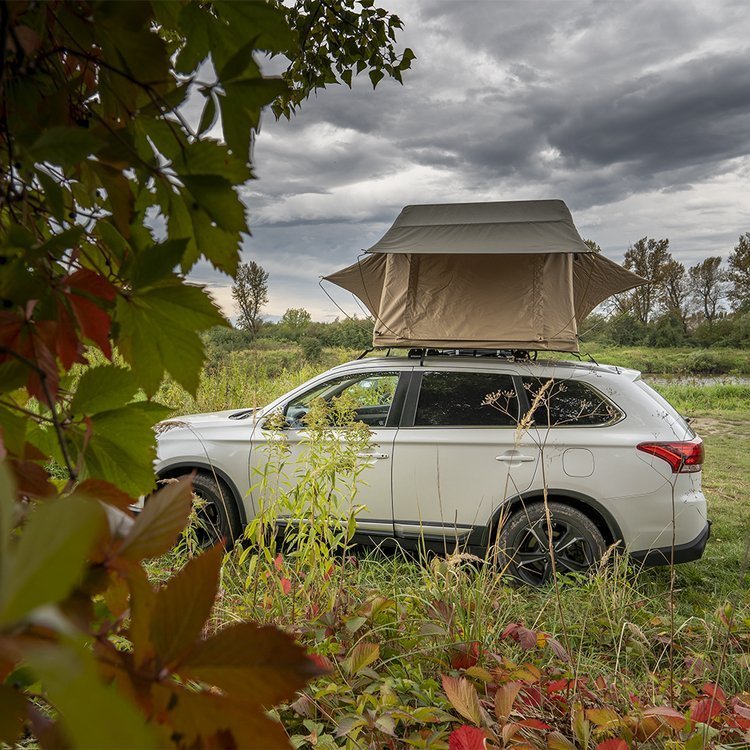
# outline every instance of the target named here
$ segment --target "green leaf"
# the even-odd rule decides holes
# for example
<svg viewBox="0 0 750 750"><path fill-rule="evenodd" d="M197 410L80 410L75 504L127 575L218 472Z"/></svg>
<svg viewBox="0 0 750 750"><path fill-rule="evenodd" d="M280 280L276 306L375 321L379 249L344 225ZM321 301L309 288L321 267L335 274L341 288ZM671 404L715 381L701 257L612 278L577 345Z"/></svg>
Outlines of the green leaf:
<svg viewBox="0 0 750 750"><path fill-rule="evenodd" d="M9 685L0 684L0 743L16 747L15 743L22 731L27 714L29 703L24 695Z"/></svg>
<svg viewBox="0 0 750 750"><path fill-rule="evenodd" d="M210 92L205 95L207 100L203 110L199 124L197 134L201 135L210 129L216 123L218 110L214 96Z"/></svg>
<svg viewBox="0 0 750 750"><path fill-rule="evenodd" d="M108 481L132 496L136 497L150 491L154 484L153 462L156 458L154 425L169 414L170 408L152 402L142 401L119 408L96 413L91 416L92 433L85 451L85 474L91 477Z"/></svg>
<svg viewBox="0 0 750 750"><path fill-rule="evenodd" d="M176 267L180 265L188 244L187 238L177 240L170 240L163 243L151 246L141 251L136 255L130 270L130 275L133 285L136 289L150 285L172 275Z"/></svg>
<svg viewBox="0 0 750 750"><path fill-rule="evenodd" d="M250 179L251 171L240 157L231 153L226 145L207 140L193 142L175 158L173 165L179 175L190 175L216 177L235 183L242 183Z"/></svg>
<svg viewBox="0 0 750 750"><path fill-rule="evenodd" d="M209 217L203 210L192 213L192 220L196 246L202 249L204 255L212 264L215 268L233 276L236 272L240 261L240 234L227 232L213 225ZM182 271L186 271L190 260L189 253L185 254ZM193 260L197 260L197 254Z"/></svg>
<svg viewBox="0 0 750 750"><path fill-rule="evenodd" d="M39 506L31 516L15 549L9 549L9 564L3 566L0 593L0 622L7 623L20 619L39 606L57 603L68 595L82 573L87 556L95 542L106 529L104 512L97 502L71 497Z"/></svg>
<svg viewBox="0 0 750 750"><path fill-rule="evenodd" d="M203 209L219 227L230 232L248 231L245 216L245 208L229 180L218 175L191 175L181 174L180 177L186 188L193 197L197 204L192 210Z"/></svg>
<svg viewBox="0 0 750 750"><path fill-rule="evenodd" d="M182 661L177 670L180 675L214 685L238 698L250 697L256 702L269 707L283 700L289 699L311 678L321 673L320 669L288 635L273 627L260 627L248 621L230 625L201 643Z"/></svg>
<svg viewBox="0 0 750 750"><path fill-rule="evenodd" d="M255 48L272 52L285 52L294 48L297 44L297 36L289 27L282 9L272 4L259 2L243 3L223 0L214 4L218 11L219 16L226 21L236 37L240 39L252 38Z"/></svg>
<svg viewBox="0 0 750 750"><path fill-rule="evenodd" d="M156 557L170 550L187 522L192 509L192 483L188 477L176 482L170 483L149 498L124 541L120 551L122 557L134 561Z"/></svg>
<svg viewBox="0 0 750 750"><path fill-rule="evenodd" d="M351 676L355 675L378 659L380 654L378 643L373 643L359 642L352 650L345 660L343 661L342 666L347 674Z"/></svg>
<svg viewBox="0 0 750 750"><path fill-rule="evenodd" d="M44 192L44 201L53 216L58 222L62 222L67 219L65 205L65 199L62 184L54 179L42 169L36 169L36 176L39 181Z"/></svg>
<svg viewBox="0 0 750 750"><path fill-rule="evenodd" d="M186 3L183 7L179 21L185 42L177 55L175 67L177 72L186 75L191 73L209 56L210 48L208 29L216 22L211 14L203 7L195 3Z"/></svg>
<svg viewBox="0 0 750 750"><path fill-rule="evenodd" d="M137 387L131 372L127 368L119 367L115 365L100 365L88 369L84 372L80 379L70 407L71 411L74 415L93 414L122 406L128 403L136 393Z"/></svg>
<svg viewBox="0 0 750 750"><path fill-rule="evenodd" d="M16 483L8 464L3 459L0 463L0 581L2 581L2 572L10 566L9 547L11 532L13 528L16 505Z"/></svg>
<svg viewBox="0 0 750 750"><path fill-rule="evenodd" d="M201 287L187 285L174 277L142 291L136 291L130 298L118 297L116 319L119 324L118 346L122 355L131 366L139 383L149 395L155 393L166 370L193 395L198 387L204 355L203 344L197 332L218 325L229 325Z"/></svg>
<svg viewBox="0 0 750 750"><path fill-rule="evenodd" d="M26 433L29 420L25 415L7 408L0 406L0 437L6 449L13 454L17 456L21 455L26 441Z"/></svg>
<svg viewBox="0 0 750 750"><path fill-rule="evenodd" d="M369 71L369 76L372 82L373 88L376 88L377 84L383 79L385 74L382 70L377 69Z"/></svg>
<svg viewBox="0 0 750 750"><path fill-rule="evenodd" d="M195 643L202 633L212 609L216 594L224 551L223 546L219 544L198 557L191 560L157 594L151 625L151 639L162 666L170 665L181 658Z"/></svg>
<svg viewBox="0 0 750 750"><path fill-rule="evenodd" d="M64 127L60 126L48 129L40 135L30 149L32 156L36 162L49 162L67 168L74 166L96 152L103 145L103 141L93 135L91 131L82 127Z"/></svg>
<svg viewBox="0 0 750 750"><path fill-rule="evenodd" d="M45 643L37 638L27 652L28 663L44 685L45 695L60 715L60 720L73 747L109 749L116 750L122 748L157 748L157 742L137 708L120 694L114 683L106 684L99 676L93 656L86 645L69 643L61 644Z"/></svg>

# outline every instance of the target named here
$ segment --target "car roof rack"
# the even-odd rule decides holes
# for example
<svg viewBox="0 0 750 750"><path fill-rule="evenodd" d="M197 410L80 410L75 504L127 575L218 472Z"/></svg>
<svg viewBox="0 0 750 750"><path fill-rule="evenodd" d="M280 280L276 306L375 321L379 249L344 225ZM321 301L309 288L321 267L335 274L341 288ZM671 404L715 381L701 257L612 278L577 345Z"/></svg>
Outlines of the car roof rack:
<svg viewBox="0 0 750 750"><path fill-rule="evenodd" d="M421 348L411 348L408 352L408 357L422 361L427 357L463 357L504 359L516 361L529 361L536 360L537 356L537 350L511 349L473 349L457 348L453 349Z"/></svg>

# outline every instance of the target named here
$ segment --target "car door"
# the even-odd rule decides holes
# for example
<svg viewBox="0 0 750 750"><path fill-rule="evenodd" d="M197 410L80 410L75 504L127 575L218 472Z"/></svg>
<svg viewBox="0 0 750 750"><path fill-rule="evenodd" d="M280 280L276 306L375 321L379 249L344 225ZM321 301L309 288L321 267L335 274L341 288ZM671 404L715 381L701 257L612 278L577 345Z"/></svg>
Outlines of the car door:
<svg viewBox="0 0 750 750"><path fill-rule="evenodd" d="M531 435L516 428L524 400L517 392L518 382L511 373L495 370L428 369L415 371L408 394L401 425L394 444L393 482L394 528L397 536L420 536L454 541L468 536L472 529L486 526L502 503L526 490L531 484L537 467L539 451Z"/></svg>
<svg viewBox="0 0 750 750"><path fill-rule="evenodd" d="M365 466L356 483L357 491L352 503L365 507L357 516L357 531L375 537L393 536L393 527L391 478L394 440L397 432L406 384L399 370L375 371L360 370L335 376L293 397L281 407L284 427L281 431L268 429L269 419L261 420L253 434L250 457L251 491L256 512L262 502L266 507L280 491L290 492L307 470L311 449L305 425L305 417L313 401L319 398L334 406L336 399L345 398L354 409L355 419L368 425L371 433L369 446L357 455ZM288 449L281 453L273 448L282 440ZM348 509L348 500L342 498L344 515ZM338 485L346 495L345 480ZM343 440L343 433L334 429Z"/></svg>

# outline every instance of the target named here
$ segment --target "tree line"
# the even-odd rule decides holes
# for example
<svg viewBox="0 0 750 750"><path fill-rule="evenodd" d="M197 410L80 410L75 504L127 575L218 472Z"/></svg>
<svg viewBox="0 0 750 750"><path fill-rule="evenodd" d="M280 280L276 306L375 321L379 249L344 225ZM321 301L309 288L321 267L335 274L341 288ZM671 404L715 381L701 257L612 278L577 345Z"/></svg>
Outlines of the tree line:
<svg viewBox="0 0 750 750"><path fill-rule="evenodd" d="M616 296L589 317L581 327L582 338L621 345L677 346L686 345L750 346L750 232L741 235L725 263L720 256L711 256L689 267L674 259L669 249L669 239L641 238L626 250L623 266L648 280L645 285ZM313 321L309 312L303 308L288 308L278 323L263 320L262 309L268 300L268 272L252 260L240 266L232 291L237 313L237 332L214 332L214 345L227 350L249 345L258 337L301 344L309 359L315 359L322 347L367 348L371 344L373 322L368 318L345 318L326 323ZM601 252L599 245L591 240L584 240L594 252Z"/></svg>
<svg viewBox="0 0 750 750"><path fill-rule="evenodd" d="M674 259L669 249L669 240L643 237L627 249L623 266L647 279L647 283L631 291L614 297L608 304L591 315L582 326L582 338L624 345L676 346L687 345L710 346L745 346L750 344L750 233L743 233L725 262L720 256L711 256L689 267Z"/></svg>

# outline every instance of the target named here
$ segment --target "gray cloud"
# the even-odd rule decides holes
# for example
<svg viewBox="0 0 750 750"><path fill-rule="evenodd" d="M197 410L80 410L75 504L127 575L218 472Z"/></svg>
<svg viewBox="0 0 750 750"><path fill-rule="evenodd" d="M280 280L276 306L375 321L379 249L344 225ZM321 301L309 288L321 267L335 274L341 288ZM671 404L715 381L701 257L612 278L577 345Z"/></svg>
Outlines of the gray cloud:
<svg viewBox="0 0 750 750"><path fill-rule="evenodd" d="M403 86L384 80L374 92L366 79L356 79L352 90L336 85L310 99L290 122L265 119L255 150L257 180L242 189L254 230L243 251L271 271L271 313L280 314L288 307L306 306L319 318L337 313L317 287L317 277L351 261L385 231L404 204L415 203L560 197L567 201L583 234L598 240L610 256L620 260L626 247L641 236L669 236L674 255L691 264L710 254L728 254L740 232L750 230L750 156L750 76L748 72L750 19L744 1L674 0L604 3L593 0L419 0L380 0L406 23L398 43L413 47L418 57ZM227 284L206 267L200 277L219 287Z"/></svg>

